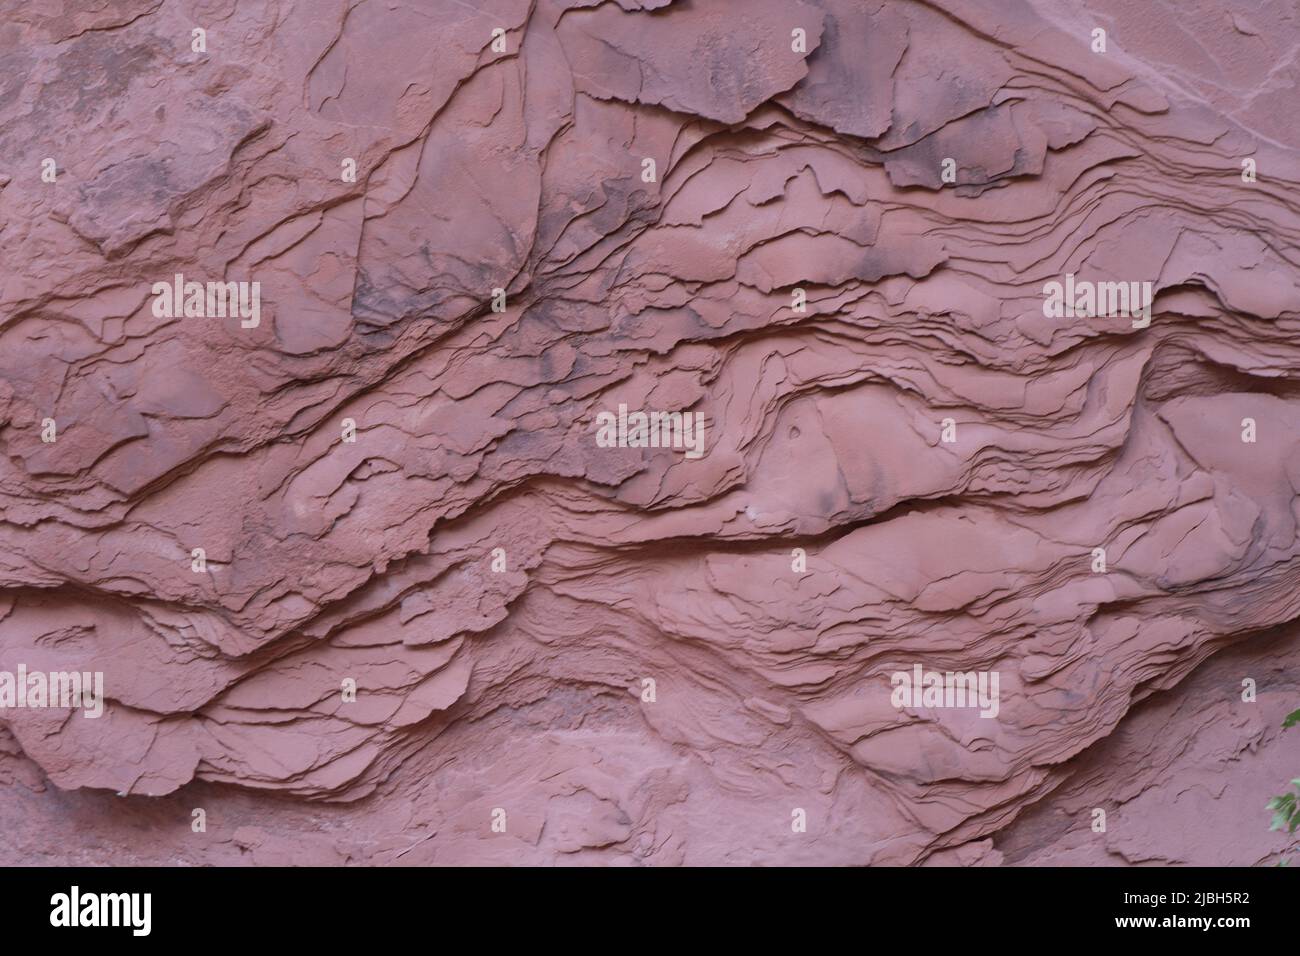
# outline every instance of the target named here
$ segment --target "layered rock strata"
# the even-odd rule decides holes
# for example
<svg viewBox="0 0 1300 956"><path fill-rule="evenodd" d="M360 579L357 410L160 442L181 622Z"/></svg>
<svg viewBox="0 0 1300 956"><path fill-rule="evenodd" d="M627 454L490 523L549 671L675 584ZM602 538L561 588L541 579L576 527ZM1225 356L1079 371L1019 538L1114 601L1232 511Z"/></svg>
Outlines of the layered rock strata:
<svg viewBox="0 0 1300 956"><path fill-rule="evenodd" d="M1268 831L1263 805L1300 768L1300 743L1277 729L1297 703L1300 654L1300 100L1295 95L1300 24L1284 0L1215 0L1138 6L1119 0L717 0L317 2L22 4L9 0L0 42L0 672L103 674L103 715L45 704L0 710L0 864L30 863L1250 864L1275 860L1289 841ZM995 712L897 691L918 673L997 675Z"/></svg>

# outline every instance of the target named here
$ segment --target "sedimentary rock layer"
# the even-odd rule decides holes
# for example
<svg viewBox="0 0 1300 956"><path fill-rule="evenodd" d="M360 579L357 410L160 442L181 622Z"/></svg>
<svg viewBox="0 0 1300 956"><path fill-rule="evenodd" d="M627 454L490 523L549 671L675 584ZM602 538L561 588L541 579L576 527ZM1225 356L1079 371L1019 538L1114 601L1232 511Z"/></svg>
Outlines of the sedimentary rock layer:
<svg viewBox="0 0 1300 956"><path fill-rule="evenodd" d="M1277 728L1300 696L1300 100L1295 95L1300 23L1285 0L1199 0L1186 4L1040 0L446 0L25 5L3 0L0 60L0 673L103 675L103 711L0 698L0 862L829 864L1258 863L1287 848L1261 808L1300 767L1300 745ZM912 674L981 678L981 707L903 689Z"/></svg>

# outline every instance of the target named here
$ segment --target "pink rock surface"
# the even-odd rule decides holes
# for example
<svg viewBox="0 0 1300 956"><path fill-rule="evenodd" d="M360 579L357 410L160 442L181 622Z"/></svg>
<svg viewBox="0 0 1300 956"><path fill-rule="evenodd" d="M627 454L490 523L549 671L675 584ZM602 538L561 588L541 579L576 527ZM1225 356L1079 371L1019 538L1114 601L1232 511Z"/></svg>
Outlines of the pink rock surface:
<svg viewBox="0 0 1300 956"><path fill-rule="evenodd" d="M1248 865L1274 861L1296 841L1269 831L1263 804L1300 770L1300 740L1278 730L1300 701L1300 172L1299 23L1289 0L1196 0L1180 6L1108 0L546 0L28 4L0 1L0 672L103 672L105 711L7 706L0 718L0 863ZM620 407L704 415L706 454L599 443L598 416ZM1082 282L1151 282L1150 326L1124 316L1048 317L1043 287L1070 274ZM921 668L999 675L999 712L895 703L891 675ZM260 317L159 315L153 284L257 281Z"/></svg>

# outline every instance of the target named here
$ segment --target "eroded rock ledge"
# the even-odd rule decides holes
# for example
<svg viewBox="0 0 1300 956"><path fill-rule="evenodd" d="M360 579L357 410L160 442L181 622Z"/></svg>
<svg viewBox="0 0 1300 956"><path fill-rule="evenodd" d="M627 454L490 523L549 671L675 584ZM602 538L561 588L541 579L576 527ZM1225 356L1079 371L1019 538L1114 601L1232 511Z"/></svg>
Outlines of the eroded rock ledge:
<svg viewBox="0 0 1300 956"><path fill-rule="evenodd" d="M670 0L179 4L126 0L54 16L11 1L0 26L0 446L0 670L103 672L107 703L99 720L57 706L0 711L0 826L15 835L0 862L863 864L1257 863L1284 848L1261 808L1300 761L1276 725L1296 705L1300 607L1300 102L1294 95L1300 25L1282 0L1216 0L1137 15L1126 1ZM707 454L597 443L597 417L622 407L703 416ZM999 712L892 704L891 674L926 669L999 674ZM1088 283L1151 283L1150 318L1045 315L1044 285L1069 276ZM260 284L259 318L159 314L152 289L185 280ZM1191 819L1214 821L1215 837L1189 839Z"/></svg>

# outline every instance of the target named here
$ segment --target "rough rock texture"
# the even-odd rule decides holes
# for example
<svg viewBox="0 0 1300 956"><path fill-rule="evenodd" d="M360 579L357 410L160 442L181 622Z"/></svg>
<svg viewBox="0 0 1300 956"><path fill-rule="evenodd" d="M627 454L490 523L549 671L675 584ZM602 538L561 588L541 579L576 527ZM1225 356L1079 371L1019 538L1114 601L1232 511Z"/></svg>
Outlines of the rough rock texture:
<svg viewBox="0 0 1300 956"><path fill-rule="evenodd" d="M1282 715L1300 705L1300 23L1291 0L616 0L219 0L110 0L0 2L0 671L103 671L106 712L9 707L0 714L0 863L1257 864L1287 849L1262 807L1300 768L1300 731L1278 733ZM600 447L596 416L620 406L704 414L708 453L694 460L675 448ZM914 667L1000 674L1000 713L892 704L890 675ZM1065 277L1153 283L1153 319L1046 317L1043 286ZM260 282L261 319L158 315L153 283Z"/></svg>

